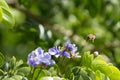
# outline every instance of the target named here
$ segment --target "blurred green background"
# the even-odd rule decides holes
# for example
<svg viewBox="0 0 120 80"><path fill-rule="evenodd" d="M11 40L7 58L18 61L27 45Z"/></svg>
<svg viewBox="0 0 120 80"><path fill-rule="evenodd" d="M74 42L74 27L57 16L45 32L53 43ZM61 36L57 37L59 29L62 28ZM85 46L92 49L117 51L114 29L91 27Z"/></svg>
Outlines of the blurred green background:
<svg viewBox="0 0 120 80"><path fill-rule="evenodd" d="M120 69L120 0L6 0L7 4L8 4L15 19L15 25L12 27L8 27L0 25L0 51L4 54L6 58L9 58L13 56L17 57L17 59L22 59L26 61L27 60L27 56L31 51L37 47L41 47L47 51L48 49L49 48L58 45L62 45L66 40L70 40L71 42L76 44L79 48L79 53L81 54L85 51L90 51L92 52L97 51L104 57L106 61L111 62ZM87 41L87 35L90 34L95 34L96 38L94 41L95 42Z"/></svg>

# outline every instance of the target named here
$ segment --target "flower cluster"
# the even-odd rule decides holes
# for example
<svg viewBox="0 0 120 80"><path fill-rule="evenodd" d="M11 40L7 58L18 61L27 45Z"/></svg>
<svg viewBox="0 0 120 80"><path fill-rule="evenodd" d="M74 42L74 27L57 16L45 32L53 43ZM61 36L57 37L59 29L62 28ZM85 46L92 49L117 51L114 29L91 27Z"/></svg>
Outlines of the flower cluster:
<svg viewBox="0 0 120 80"><path fill-rule="evenodd" d="M41 49L43 48L38 47L40 48L38 48L31 52L28 56L28 64L34 67L38 65L47 66L55 64L55 61L51 59L51 55L48 53L46 52L45 54L44 51Z"/></svg>
<svg viewBox="0 0 120 80"><path fill-rule="evenodd" d="M48 52L44 52L44 49L43 51L41 47L40 49L40 47L31 52L28 56L28 64L34 67L38 65L47 66L49 66L55 64L55 61L51 59L51 55L55 56L57 58L61 56L64 56L68 58L78 57L79 56L75 53L77 50L77 46L76 48L75 44L72 44L68 42L66 42L63 47L59 48L57 46L49 49Z"/></svg>
<svg viewBox="0 0 120 80"><path fill-rule="evenodd" d="M49 54L54 55L56 56L54 57L64 56L68 58L74 57L78 57L77 56L75 53L77 50L77 46L76 48L75 44L72 44L68 42L67 41L61 49L57 49L59 48L57 46L49 49Z"/></svg>

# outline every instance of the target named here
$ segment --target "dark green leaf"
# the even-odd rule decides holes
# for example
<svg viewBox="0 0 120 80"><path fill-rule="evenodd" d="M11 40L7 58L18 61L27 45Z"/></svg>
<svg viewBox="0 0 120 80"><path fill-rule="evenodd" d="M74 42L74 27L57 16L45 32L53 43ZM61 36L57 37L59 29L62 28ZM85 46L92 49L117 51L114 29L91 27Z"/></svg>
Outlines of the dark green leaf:
<svg viewBox="0 0 120 80"><path fill-rule="evenodd" d="M69 77L69 80L74 80L74 74L72 72Z"/></svg>
<svg viewBox="0 0 120 80"><path fill-rule="evenodd" d="M3 76L4 72L0 69L0 76Z"/></svg>
<svg viewBox="0 0 120 80"><path fill-rule="evenodd" d="M4 57L2 53L0 51L0 68L2 64L3 66L4 58Z"/></svg>

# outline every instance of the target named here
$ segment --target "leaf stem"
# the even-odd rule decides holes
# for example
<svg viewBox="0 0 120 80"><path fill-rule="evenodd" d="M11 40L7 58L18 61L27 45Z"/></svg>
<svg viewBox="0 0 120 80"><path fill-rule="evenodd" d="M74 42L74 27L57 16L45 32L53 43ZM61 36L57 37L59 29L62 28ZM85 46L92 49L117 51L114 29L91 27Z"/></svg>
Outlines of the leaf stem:
<svg viewBox="0 0 120 80"><path fill-rule="evenodd" d="M39 74L41 73L42 69L40 69L35 80L38 80L39 78Z"/></svg>
<svg viewBox="0 0 120 80"><path fill-rule="evenodd" d="M30 79L35 80L33 79L34 73L36 68L33 68L33 71L31 76L33 77Z"/></svg>

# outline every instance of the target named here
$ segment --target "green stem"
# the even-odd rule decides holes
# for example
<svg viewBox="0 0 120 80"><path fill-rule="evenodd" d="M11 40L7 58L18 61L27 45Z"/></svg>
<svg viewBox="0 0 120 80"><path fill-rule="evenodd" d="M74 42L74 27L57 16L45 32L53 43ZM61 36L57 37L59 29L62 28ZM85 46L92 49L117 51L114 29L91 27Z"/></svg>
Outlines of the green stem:
<svg viewBox="0 0 120 80"><path fill-rule="evenodd" d="M31 76L33 77L30 79L34 80L34 76L33 78L34 74L36 68L33 68L33 71Z"/></svg>
<svg viewBox="0 0 120 80"><path fill-rule="evenodd" d="M39 74L41 73L42 69L40 69L35 80L38 80L39 78Z"/></svg>

